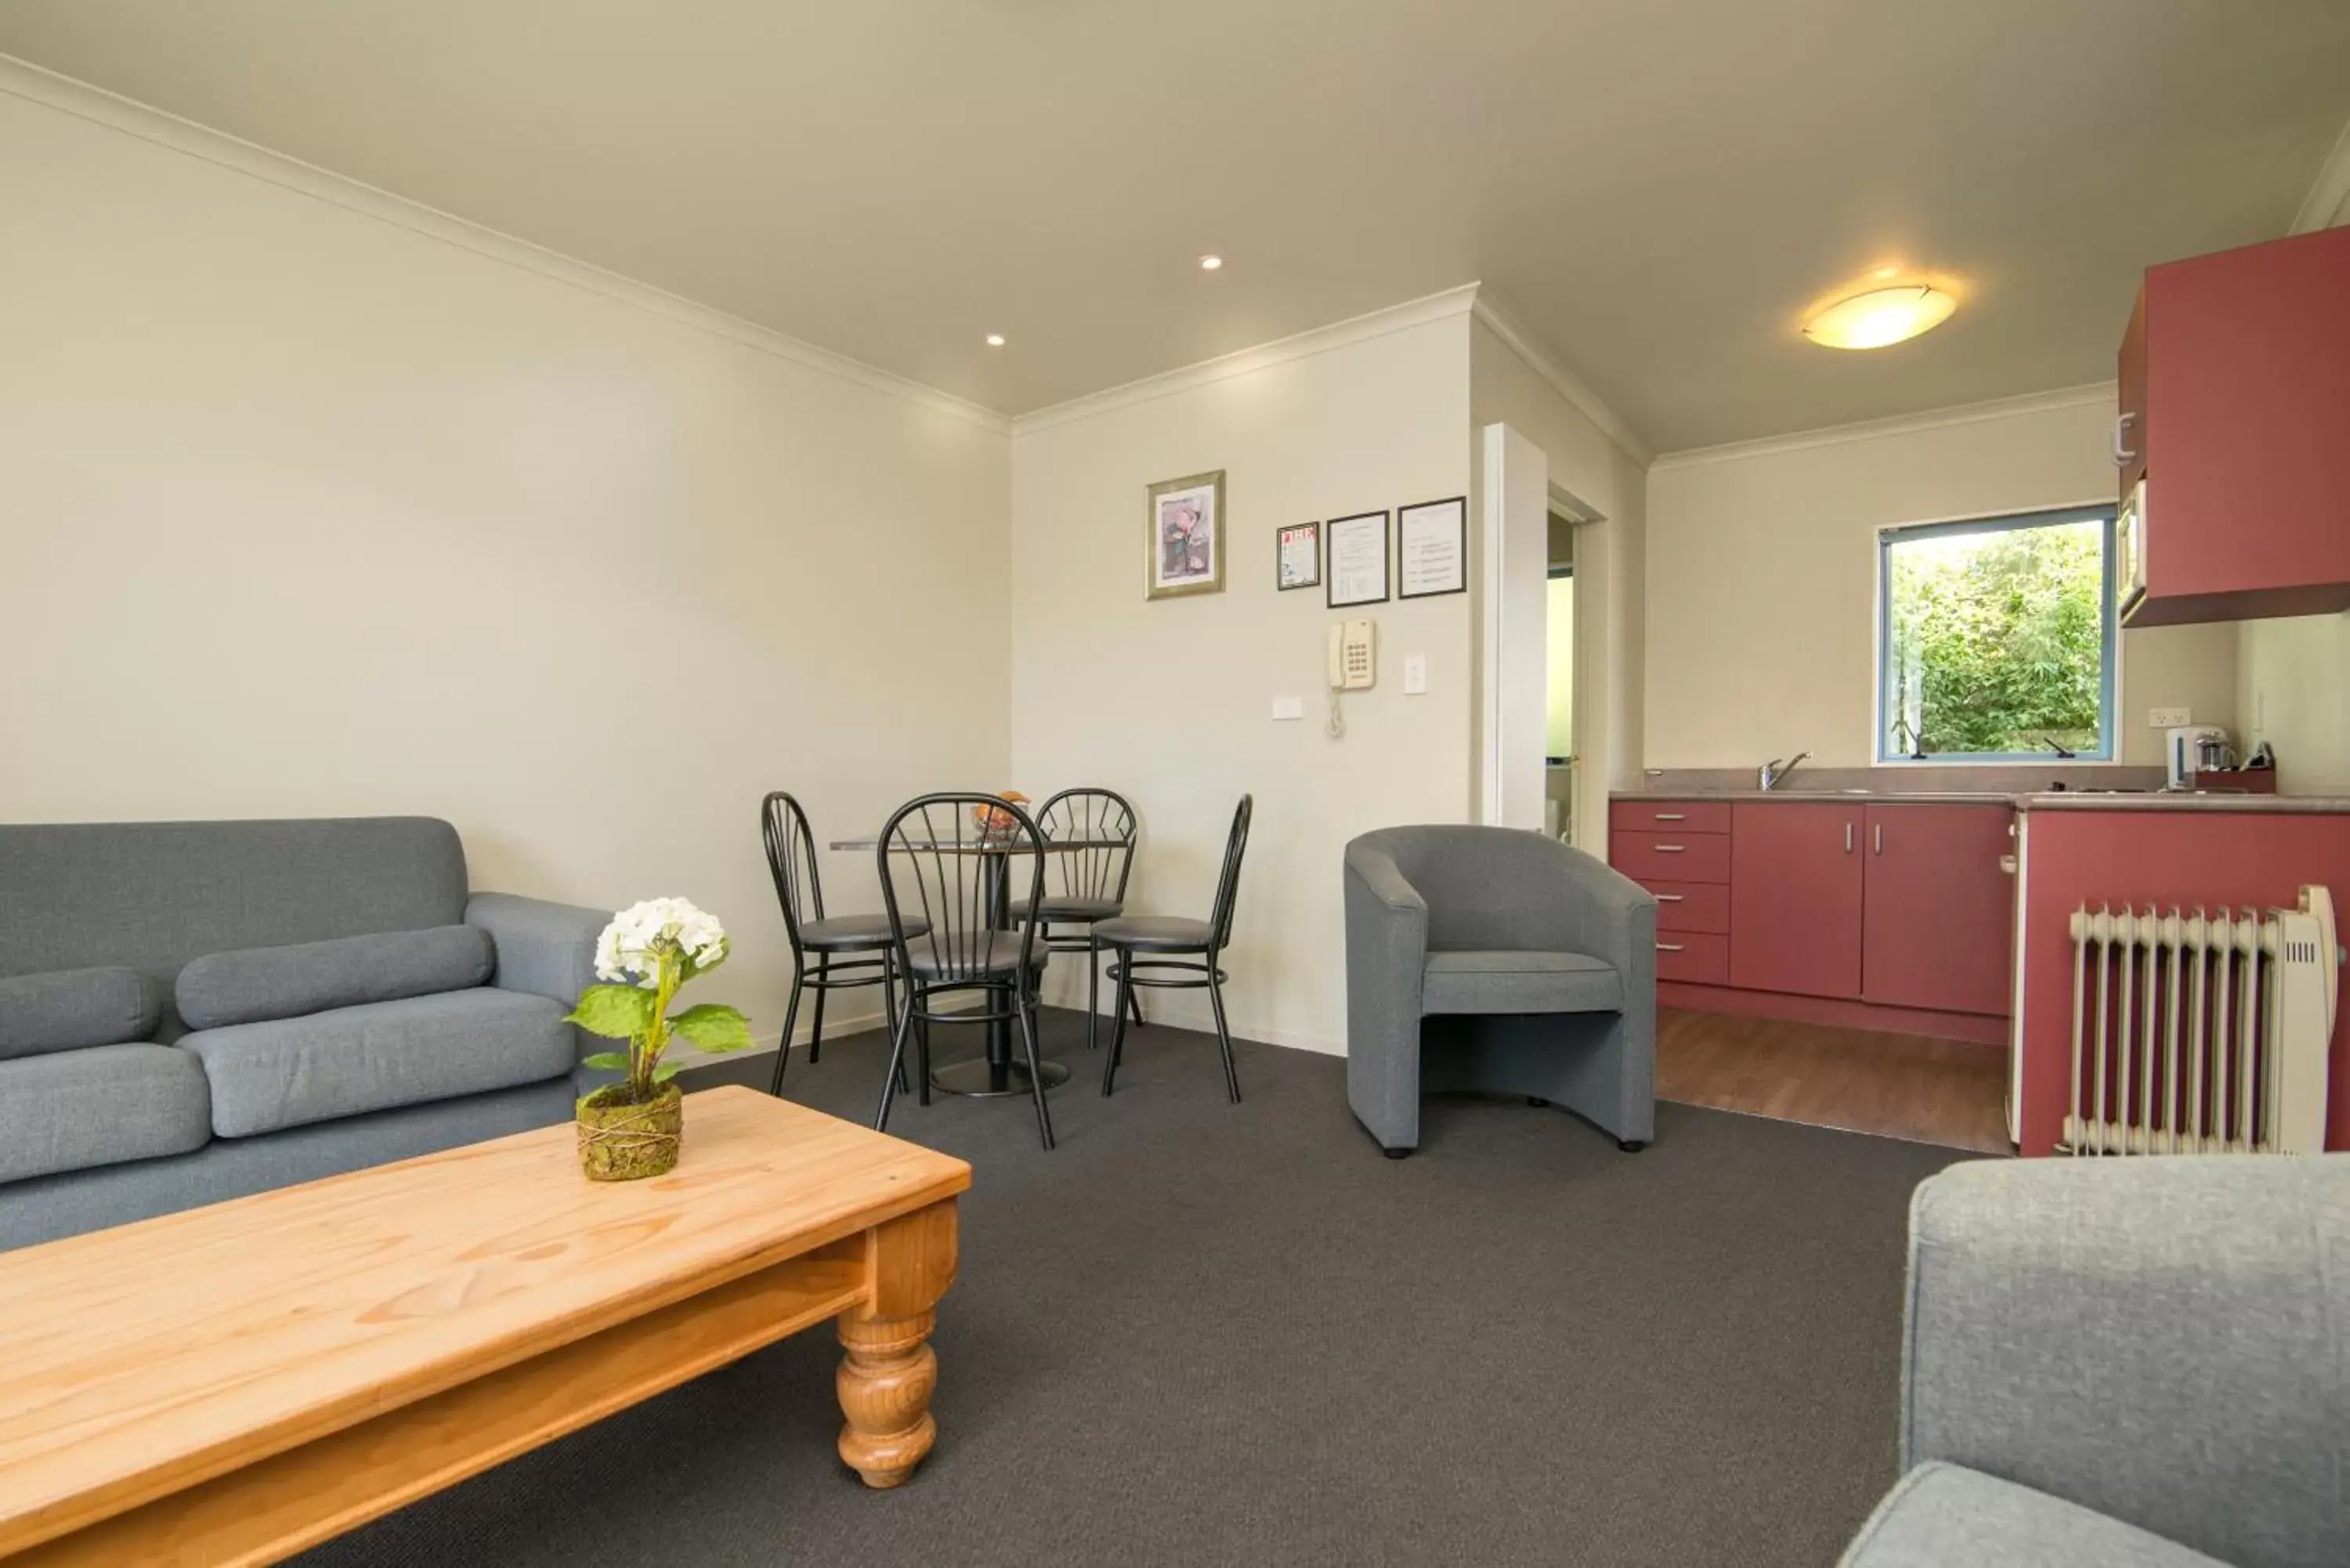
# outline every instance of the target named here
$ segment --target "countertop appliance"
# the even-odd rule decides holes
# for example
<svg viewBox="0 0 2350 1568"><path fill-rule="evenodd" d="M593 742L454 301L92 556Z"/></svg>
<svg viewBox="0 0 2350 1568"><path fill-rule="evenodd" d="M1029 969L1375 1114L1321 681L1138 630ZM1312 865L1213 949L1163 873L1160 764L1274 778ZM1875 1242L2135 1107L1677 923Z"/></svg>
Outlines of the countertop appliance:
<svg viewBox="0 0 2350 1568"><path fill-rule="evenodd" d="M2228 731L2214 725L2186 725L2166 731L2167 788L2177 792L2195 789L2197 773L2232 766L2233 759Z"/></svg>

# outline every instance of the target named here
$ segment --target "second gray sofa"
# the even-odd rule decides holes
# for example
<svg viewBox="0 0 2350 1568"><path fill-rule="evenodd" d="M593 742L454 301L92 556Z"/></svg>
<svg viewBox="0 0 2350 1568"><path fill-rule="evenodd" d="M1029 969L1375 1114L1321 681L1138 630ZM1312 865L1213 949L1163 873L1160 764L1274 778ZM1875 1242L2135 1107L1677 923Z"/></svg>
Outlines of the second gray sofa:
<svg viewBox="0 0 2350 1568"><path fill-rule="evenodd" d="M463 847L451 825L429 817L0 826L0 1249L19 1246L568 1119L583 1038L564 1016L592 974L594 943L607 913L470 888Z"/></svg>
<svg viewBox="0 0 2350 1568"><path fill-rule="evenodd" d="M1348 1096L1356 1116L1392 1158L1418 1147L1421 1096L1432 1090L1480 1090L1538 1097L1570 1108L1636 1149L1654 1137L1655 901L1645 890L1592 857L1535 832L1450 824L1381 829L1354 839L1345 851Z"/></svg>

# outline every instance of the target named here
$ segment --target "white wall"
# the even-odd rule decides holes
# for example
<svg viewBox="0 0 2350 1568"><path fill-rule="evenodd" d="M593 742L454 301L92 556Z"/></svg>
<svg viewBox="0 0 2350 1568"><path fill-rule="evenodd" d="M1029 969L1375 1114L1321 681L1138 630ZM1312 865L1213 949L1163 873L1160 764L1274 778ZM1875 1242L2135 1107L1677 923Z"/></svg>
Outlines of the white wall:
<svg viewBox="0 0 2350 1568"><path fill-rule="evenodd" d="M1465 297L1441 315L1361 337L1345 330L1258 351L1234 363L1023 421L1013 440L1014 554L1021 608L1014 622L1014 766L1010 781L1033 796L1076 784L1108 784L1133 799L1146 826L1129 909L1205 917L1232 808L1243 792L1255 795L1254 828L1243 877L1227 997L1236 1034L1323 1050L1343 1050L1345 1016L1341 876L1342 846L1360 831L1398 823L1466 820L1471 807L1469 597L1462 595L1345 611L1378 619L1378 685L1346 696L1346 738L1324 732L1326 628L1336 618L1320 590L1275 591L1275 527L1465 493L1470 475L1461 424L1468 402L1469 346ZM1227 588L1222 594L1150 602L1142 597L1146 485L1215 468L1227 472ZM1205 1026L1204 995L1159 992L1153 1015ZM1400 667L1409 653L1428 658L1429 694L1404 696ZM1274 698L1303 697L1304 722L1271 722ZM1059 965L1059 996L1082 998L1080 965Z"/></svg>
<svg viewBox="0 0 2350 1568"><path fill-rule="evenodd" d="M2241 623L2238 628L2238 688L2236 710L2242 725L2238 749L2245 753L2262 739L2272 743L2278 760L2278 788L2288 794L2350 795L2350 613Z"/></svg>
<svg viewBox="0 0 2350 1568"><path fill-rule="evenodd" d="M318 176L152 139L36 104L0 87L0 818L42 820L411 813L444 815L462 829L476 885L601 905L680 892L721 914L739 940L711 994L744 1004L763 1035L779 1029L787 962L754 819L764 790L799 792L823 835L873 828L888 806L923 787L1008 781L1007 437L1000 426L692 325L675 306L483 236L353 190L347 203ZM868 865L834 857L841 898L872 887Z"/></svg>
<svg viewBox="0 0 2350 1568"><path fill-rule="evenodd" d="M1471 427L1498 422L1510 425L1545 453L1553 492L1565 493L1601 520L1576 528L1573 550L1577 579L1576 641L1582 751L1575 781L1575 822L1584 848L1605 856L1607 792L1638 786L1644 746L1642 693L1646 654L1645 572L1647 492L1643 461L1559 391L1512 341L1480 318L1471 333Z"/></svg>
<svg viewBox="0 0 2350 1568"><path fill-rule="evenodd" d="M1948 411L1944 415L1658 459L1649 474L1648 528L1647 767L1743 767L1806 749L1819 765L1866 766L1873 761L1876 532L1879 526L2027 511L2108 499L2113 494L2111 389L2085 389L2078 393ZM2189 706L2197 722L2235 725L2235 630L2224 625L2125 630L2119 721L2124 763L2160 763L2161 733L2146 723L2149 706Z"/></svg>

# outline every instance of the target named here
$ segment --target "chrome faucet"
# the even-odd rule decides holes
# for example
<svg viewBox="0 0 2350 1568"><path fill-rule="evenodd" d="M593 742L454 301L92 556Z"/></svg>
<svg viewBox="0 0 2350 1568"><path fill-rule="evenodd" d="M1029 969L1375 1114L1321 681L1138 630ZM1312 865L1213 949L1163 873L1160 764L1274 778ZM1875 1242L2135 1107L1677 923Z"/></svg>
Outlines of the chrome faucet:
<svg viewBox="0 0 2350 1568"><path fill-rule="evenodd" d="M1761 791L1769 792L1811 755L1811 752L1804 751L1784 761L1783 765L1780 759L1773 759L1758 768L1758 786Z"/></svg>

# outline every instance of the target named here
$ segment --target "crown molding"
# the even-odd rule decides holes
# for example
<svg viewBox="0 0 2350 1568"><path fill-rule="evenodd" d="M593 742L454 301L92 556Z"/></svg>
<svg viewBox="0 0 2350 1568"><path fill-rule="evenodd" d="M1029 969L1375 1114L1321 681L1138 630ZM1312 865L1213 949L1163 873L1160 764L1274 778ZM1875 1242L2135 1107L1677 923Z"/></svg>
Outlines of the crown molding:
<svg viewBox="0 0 2350 1568"><path fill-rule="evenodd" d="M1036 410L1012 420L1013 434L1023 435L1080 421L1410 328L1469 314L1480 286L1473 283Z"/></svg>
<svg viewBox="0 0 2350 1568"><path fill-rule="evenodd" d="M1001 413L716 309L265 148L7 55L0 55L0 91L292 192L529 272L746 348L999 432L1009 432L1013 422Z"/></svg>
<svg viewBox="0 0 2350 1568"><path fill-rule="evenodd" d="M2318 171L2289 231L2292 234L2301 234L2350 223L2350 121L2346 123Z"/></svg>
<svg viewBox="0 0 2350 1568"><path fill-rule="evenodd" d="M1650 468L1652 473L1866 440L1902 435L2102 403L2110 408L2116 395L2116 382L2102 382L1955 406L1912 415L1898 416L1659 455Z"/></svg>
<svg viewBox="0 0 2350 1568"><path fill-rule="evenodd" d="M1491 296L1480 291L1474 301L1473 314L1550 388L1594 423L1645 469L1656 460L1654 449L1583 381L1565 368Z"/></svg>

